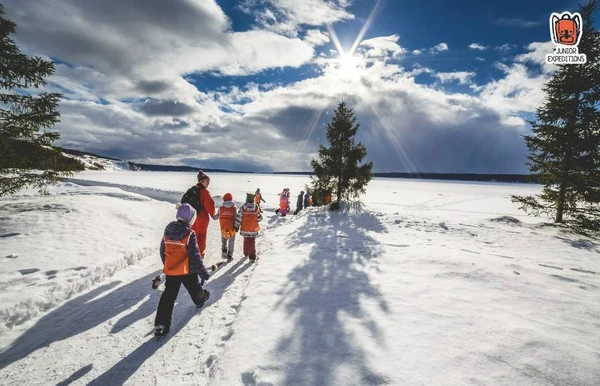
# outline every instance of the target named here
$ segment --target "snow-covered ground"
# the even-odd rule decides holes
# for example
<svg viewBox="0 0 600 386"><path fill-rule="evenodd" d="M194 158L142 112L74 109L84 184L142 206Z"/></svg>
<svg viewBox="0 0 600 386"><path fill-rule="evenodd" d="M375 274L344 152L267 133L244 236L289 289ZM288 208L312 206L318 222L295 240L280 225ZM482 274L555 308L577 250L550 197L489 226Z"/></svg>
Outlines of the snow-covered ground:
<svg viewBox="0 0 600 386"><path fill-rule="evenodd" d="M174 205L195 181L195 174L117 171L87 172L51 189L48 197L29 191L0 199L0 385L248 385L596 385L600 384L600 243L523 215L507 197L511 194L532 194L541 189L535 185L384 179L373 179L361 202L332 213L325 208L313 208L282 218L274 214L278 192L288 186L295 197L310 179L303 176L240 174L211 174L210 192L219 204L224 193L231 192L238 203L259 186L266 200L262 234L258 240L259 262L253 266L241 257L242 240L237 236L235 261L216 273L206 285L212 298L198 311L183 288L180 292L170 335L158 341L151 334L155 312L162 289L152 290L149 282L161 269L158 247L164 226L174 218ZM217 220L210 223L206 264L220 261L220 241Z"/></svg>

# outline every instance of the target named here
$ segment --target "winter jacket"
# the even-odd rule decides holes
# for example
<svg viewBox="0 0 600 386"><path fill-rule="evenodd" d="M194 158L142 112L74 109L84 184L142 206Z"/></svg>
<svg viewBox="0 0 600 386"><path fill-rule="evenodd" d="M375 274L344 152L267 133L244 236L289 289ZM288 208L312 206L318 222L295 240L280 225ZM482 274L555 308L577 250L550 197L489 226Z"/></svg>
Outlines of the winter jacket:
<svg viewBox="0 0 600 386"><path fill-rule="evenodd" d="M263 218L258 206L254 203L246 203L241 207L236 216L234 225L239 231L241 236L246 237L257 237L260 230L260 226L258 223L262 221Z"/></svg>
<svg viewBox="0 0 600 386"><path fill-rule="evenodd" d="M229 238L234 235L237 230L234 225L237 209L235 205L232 201L225 201L222 205L218 210L215 216L213 216L213 219L218 219L220 224L222 235L224 237Z"/></svg>
<svg viewBox="0 0 600 386"><path fill-rule="evenodd" d="M160 246L160 256L164 266L163 271L166 275L181 276L179 275L195 274L199 275L203 280L208 280L209 274L201 259L200 253L195 232L191 230L190 225L182 221L173 221L166 226Z"/></svg>
<svg viewBox="0 0 600 386"><path fill-rule="evenodd" d="M310 197L308 193L307 192L304 196L304 208L308 208L307 207L311 206Z"/></svg>
<svg viewBox="0 0 600 386"><path fill-rule="evenodd" d="M256 193L255 195L254 202L259 205L261 201L266 203L266 202L262 197L261 193Z"/></svg>
<svg viewBox="0 0 600 386"><path fill-rule="evenodd" d="M303 196L301 192L298 196L296 206L298 209L302 209L303 203Z"/></svg>
<svg viewBox="0 0 600 386"><path fill-rule="evenodd" d="M202 184L199 183L187 190L181 200L182 203L187 202L197 211L197 219L193 226L194 231L197 233L206 233L209 223L210 216L215 216L215 203L209 192Z"/></svg>

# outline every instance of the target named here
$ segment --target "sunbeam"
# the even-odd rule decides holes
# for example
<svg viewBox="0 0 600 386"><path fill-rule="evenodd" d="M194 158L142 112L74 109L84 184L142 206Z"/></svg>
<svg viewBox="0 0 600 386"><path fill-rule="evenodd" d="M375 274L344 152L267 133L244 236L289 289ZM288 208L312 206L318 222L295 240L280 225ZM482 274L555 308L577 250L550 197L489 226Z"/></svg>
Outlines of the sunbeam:
<svg viewBox="0 0 600 386"><path fill-rule="evenodd" d="M409 168L408 172L416 172L420 171L419 167L412 159L409 153L404 147L400 141L394 136L392 129L393 125L389 122L387 117L379 112L377 108L370 103L366 102L365 105L368 106L378 120L385 133L396 152L401 158L405 165L405 166Z"/></svg>
<svg viewBox="0 0 600 386"><path fill-rule="evenodd" d="M367 20L363 25L352 46L349 52L350 55L352 55L358 47L364 36L372 24L376 13L378 10L382 0L378 0L376 3Z"/></svg>

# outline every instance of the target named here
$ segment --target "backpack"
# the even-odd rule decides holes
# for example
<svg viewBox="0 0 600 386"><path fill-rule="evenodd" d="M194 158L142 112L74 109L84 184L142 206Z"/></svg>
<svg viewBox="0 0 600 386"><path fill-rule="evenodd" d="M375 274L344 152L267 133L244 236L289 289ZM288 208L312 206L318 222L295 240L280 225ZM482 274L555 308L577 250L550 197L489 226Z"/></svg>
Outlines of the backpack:
<svg viewBox="0 0 600 386"><path fill-rule="evenodd" d="M181 199L181 203L187 203L195 209L197 213L203 209L202 205L200 201L200 191L197 185L194 185L185 192Z"/></svg>

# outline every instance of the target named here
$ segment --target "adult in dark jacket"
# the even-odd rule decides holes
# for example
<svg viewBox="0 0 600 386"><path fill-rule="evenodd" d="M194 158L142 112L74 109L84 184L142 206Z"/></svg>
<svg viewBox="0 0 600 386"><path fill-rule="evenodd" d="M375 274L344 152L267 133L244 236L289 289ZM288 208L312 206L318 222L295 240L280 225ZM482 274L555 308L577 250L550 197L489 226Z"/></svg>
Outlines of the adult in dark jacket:
<svg viewBox="0 0 600 386"><path fill-rule="evenodd" d="M296 209L294 213L294 215L296 215L302 210L303 206L303 197L304 191L301 191L297 198Z"/></svg>
<svg viewBox="0 0 600 386"><path fill-rule="evenodd" d="M196 219L196 211L188 204L178 204L176 217L177 221L173 221L166 226L160 246L160 256L163 263L163 271L166 277L165 284L165 290L162 295L158 306L155 321L155 336L165 336L170 330L173 309L182 283L186 289L197 308L202 307L210 295L208 291L203 289L198 276L207 281L210 276L202 261L198 247L195 233L192 229L192 225Z"/></svg>
<svg viewBox="0 0 600 386"><path fill-rule="evenodd" d="M186 191L181 200L181 203L188 203L197 211L197 218L193 226L195 232L198 240L198 244L202 259L204 259L205 255L207 231L209 223L209 218L215 215L216 210L214 201L210 193L207 188L210 182L210 178L200 169L197 176L198 183Z"/></svg>

